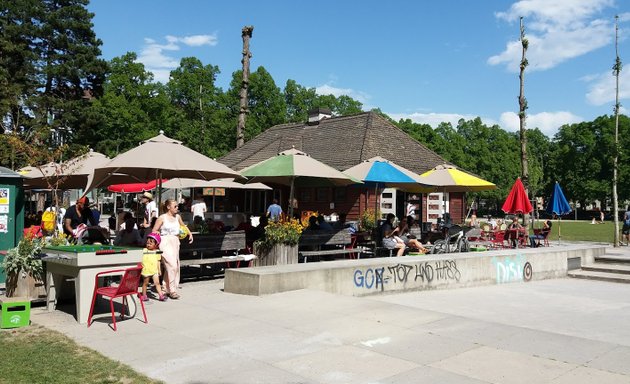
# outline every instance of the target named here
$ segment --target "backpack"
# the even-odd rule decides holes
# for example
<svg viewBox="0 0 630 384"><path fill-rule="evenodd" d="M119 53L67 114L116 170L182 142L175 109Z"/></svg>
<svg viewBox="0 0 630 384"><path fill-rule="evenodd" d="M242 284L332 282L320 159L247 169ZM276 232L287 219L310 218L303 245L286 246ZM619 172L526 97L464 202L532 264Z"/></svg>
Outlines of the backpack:
<svg viewBox="0 0 630 384"><path fill-rule="evenodd" d="M45 211L42 216L41 226L44 231L48 233L53 233L55 229L56 223L56 212L52 211Z"/></svg>

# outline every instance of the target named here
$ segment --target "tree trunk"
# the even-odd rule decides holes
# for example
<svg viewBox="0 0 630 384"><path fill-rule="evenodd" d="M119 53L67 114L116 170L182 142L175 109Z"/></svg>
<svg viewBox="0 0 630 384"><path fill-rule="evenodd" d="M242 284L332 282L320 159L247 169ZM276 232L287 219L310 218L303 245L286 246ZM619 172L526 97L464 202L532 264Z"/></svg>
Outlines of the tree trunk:
<svg viewBox="0 0 630 384"><path fill-rule="evenodd" d="M250 68L249 61L252 55L249 49L249 40L252 36L254 26L246 26L242 28L243 49L242 53L243 55L242 62L243 66L242 75L243 79L242 80L240 92L240 106L237 130L237 140L236 147L239 148L244 145L244 135L246 116L248 112L248 91Z"/></svg>
<svg viewBox="0 0 630 384"><path fill-rule="evenodd" d="M529 176L528 169L527 146L526 117L527 101L524 95L524 75L525 69L528 64L525 56L528 46L528 41L525 37L525 30L523 24L523 19L521 16L520 21L520 27L522 50L522 57L520 65L520 71L519 78L520 82L519 105L520 136L521 146L521 163L522 169L521 180L524 186L526 194L529 196ZM524 224L528 225L528 215L527 212L524 216Z"/></svg>

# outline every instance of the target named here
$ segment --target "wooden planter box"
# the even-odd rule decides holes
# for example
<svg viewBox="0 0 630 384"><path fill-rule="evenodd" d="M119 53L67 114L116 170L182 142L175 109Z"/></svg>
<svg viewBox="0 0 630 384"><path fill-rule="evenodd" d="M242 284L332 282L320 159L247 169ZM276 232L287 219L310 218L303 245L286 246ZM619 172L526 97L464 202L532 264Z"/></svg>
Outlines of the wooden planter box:
<svg viewBox="0 0 630 384"><path fill-rule="evenodd" d="M281 244L276 244L268 251L259 250L255 245L254 252L258 257L254 261L254 266L284 265L289 264L298 264L298 245L293 246Z"/></svg>
<svg viewBox="0 0 630 384"><path fill-rule="evenodd" d="M46 299L46 288L44 282L33 277L32 275L21 272L17 274L10 274L7 276L6 287L6 297L23 297L28 298L31 300Z"/></svg>

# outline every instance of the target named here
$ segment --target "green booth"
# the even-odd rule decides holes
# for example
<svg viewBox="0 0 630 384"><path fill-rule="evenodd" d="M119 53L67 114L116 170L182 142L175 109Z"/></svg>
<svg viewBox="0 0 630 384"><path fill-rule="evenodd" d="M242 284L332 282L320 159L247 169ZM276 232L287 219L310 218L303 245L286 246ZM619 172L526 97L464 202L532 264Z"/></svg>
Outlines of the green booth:
<svg viewBox="0 0 630 384"><path fill-rule="evenodd" d="M16 247L23 234L24 222L24 201L23 178L21 175L7 168L0 167L0 263L3 262L5 253L8 249ZM0 284L6 283L6 276L2 268L0 268Z"/></svg>

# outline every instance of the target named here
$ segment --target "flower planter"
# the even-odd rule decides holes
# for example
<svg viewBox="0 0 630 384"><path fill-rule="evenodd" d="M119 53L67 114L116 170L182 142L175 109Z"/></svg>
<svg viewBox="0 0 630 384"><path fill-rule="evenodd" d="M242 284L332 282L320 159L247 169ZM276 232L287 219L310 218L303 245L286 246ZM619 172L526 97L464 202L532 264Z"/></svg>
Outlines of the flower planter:
<svg viewBox="0 0 630 384"><path fill-rule="evenodd" d="M46 297L46 290L44 282L39 279L34 278L32 275L21 271L20 273L14 274L12 273L7 276L6 287L6 297L24 297L33 300L44 298Z"/></svg>
<svg viewBox="0 0 630 384"><path fill-rule="evenodd" d="M258 249L258 247L254 246L254 252L258 257L254 261L254 266L284 265L289 264L298 264L298 245L292 245L276 244L270 249Z"/></svg>

